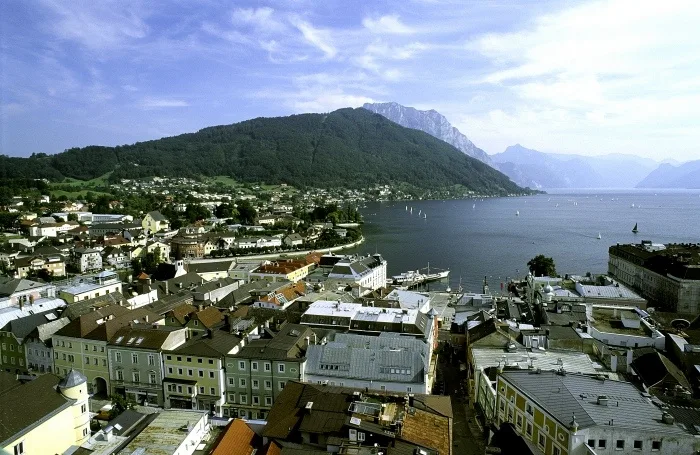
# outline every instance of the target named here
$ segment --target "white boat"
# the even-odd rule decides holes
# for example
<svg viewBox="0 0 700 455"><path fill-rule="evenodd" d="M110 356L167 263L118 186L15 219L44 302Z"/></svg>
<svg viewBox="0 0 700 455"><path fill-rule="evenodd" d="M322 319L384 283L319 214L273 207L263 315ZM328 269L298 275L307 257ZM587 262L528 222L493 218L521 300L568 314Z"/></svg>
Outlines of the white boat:
<svg viewBox="0 0 700 455"><path fill-rule="evenodd" d="M516 216L519 216L520 215L519 211L516 210Z"/></svg>
<svg viewBox="0 0 700 455"><path fill-rule="evenodd" d="M428 218L427 217L427 214L424 214L424 219Z"/></svg>
<svg viewBox="0 0 700 455"><path fill-rule="evenodd" d="M439 272L435 273L428 273L424 275L423 274L424 280L425 281L435 281L444 279L448 277L450 272L449 270Z"/></svg>
<svg viewBox="0 0 700 455"><path fill-rule="evenodd" d="M419 211L418 215L420 216L421 215L422 209L420 210Z"/></svg>
<svg viewBox="0 0 700 455"><path fill-rule="evenodd" d="M475 209L476 205L474 203L472 208Z"/></svg>
<svg viewBox="0 0 700 455"><path fill-rule="evenodd" d="M418 271L407 271L395 276L392 276L392 280L394 284L409 284L422 281L424 276Z"/></svg>
<svg viewBox="0 0 700 455"><path fill-rule="evenodd" d="M411 215L412 214L412 210L413 210L411 206L410 211Z"/></svg>
<svg viewBox="0 0 700 455"><path fill-rule="evenodd" d="M599 231L597 238L598 239L602 239L601 233Z"/></svg>
<svg viewBox="0 0 700 455"><path fill-rule="evenodd" d="M406 205L405 210L408 211L408 206L407 207Z"/></svg>

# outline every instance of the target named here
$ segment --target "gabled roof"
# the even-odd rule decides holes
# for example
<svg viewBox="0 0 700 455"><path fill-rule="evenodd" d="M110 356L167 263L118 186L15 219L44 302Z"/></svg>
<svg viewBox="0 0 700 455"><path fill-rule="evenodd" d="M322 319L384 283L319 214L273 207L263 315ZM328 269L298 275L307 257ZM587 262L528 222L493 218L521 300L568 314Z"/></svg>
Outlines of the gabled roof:
<svg viewBox="0 0 700 455"><path fill-rule="evenodd" d="M167 218L158 211L152 211L147 214L151 216L152 220L153 219L156 221L167 221Z"/></svg>
<svg viewBox="0 0 700 455"><path fill-rule="evenodd" d="M109 320L99 325L91 332L84 336L84 338L102 341L107 341L111 340L119 329L132 323L152 323L158 320L159 316L143 306L129 311L128 312Z"/></svg>
<svg viewBox="0 0 700 455"><path fill-rule="evenodd" d="M213 306L210 306L192 315L191 315L190 319L199 321L203 327L209 329L221 324L224 319L224 315L218 308Z"/></svg>
<svg viewBox="0 0 700 455"><path fill-rule="evenodd" d="M55 310L51 310L43 312L29 315L9 322L5 329L11 331L17 339L22 340L39 326L41 325L58 319L59 312Z"/></svg>
<svg viewBox="0 0 700 455"><path fill-rule="evenodd" d="M86 313L73 320L67 325L55 332L54 336L62 336L76 338L83 338L96 329L99 325L98 321L111 317L115 317L123 315L129 312L127 308L116 305L106 305L106 306Z"/></svg>
<svg viewBox="0 0 700 455"><path fill-rule="evenodd" d="M658 351L653 351L636 358L631 364L646 386L650 388L660 384L665 380L669 380L683 387L687 390L692 390L689 382L681 370L666 357Z"/></svg>
<svg viewBox="0 0 700 455"><path fill-rule="evenodd" d="M218 358L231 352L235 346L239 344L241 339L227 332L220 330L213 330L203 335L191 338L184 344L169 352L180 354Z"/></svg>
<svg viewBox="0 0 700 455"><path fill-rule="evenodd" d="M224 429L215 443L213 449L210 453L212 455L252 455L260 443L260 439L251 428L247 425L245 421L240 419L233 419Z"/></svg>
<svg viewBox="0 0 700 455"><path fill-rule="evenodd" d="M8 443L17 438L22 434L39 425L47 418L54 415L71 405L73 401L65 398L62 394L55 390L60 378L52 374L45 374L38 377L34 380L24 384L16 380L14 375L0 371L0 446L4 447ZM21 412L17 412L20 403L30 403L30 406L22 406Z"/></svg>
<svg viewBox="0 0 700 455"><path fill-rule="evenodd" d="M126 325L115 332L109 343L111 346L118 346L128 348L132 348L152 350L161 350L172 332L179 329L176 327L158 326L154 327L150 325L142 324Z"/></svg>
<svg viewBox="0 0 700 455"><path fill-rule="evenodd" d="M0 277L0 297L9 297L16 293L47 286L45 283L42 283L25 279L16 279L4 277Z"/></svg>
<svg viewBox="0 0 700 455"><path fill-rule="evenodd" d="M49 322L37 326L35 330L28 335L38 338L41 342L45 342L50 339L52 335L63 327L70 323L69 319L63 316L62 318Z"/></svg>
<svg viewBox="0 0 700 455"><path fill-rule="evenodd" d="M72 320L90 312L95 308L101 308L110 305L116 305L120 306L127 303L125 297L118 291L115 292L85 300L72 303L66 307L62 315L63 317L67 317Z"/></svg>
<svg viewBox="0 0 700 455"><path fill-rule="evenodd" d="M197 312L197 308L190 304L180 304L167 313L166 312L166 317L174 317L180 324L184 325L188 320L188 316L192 314Z"/></svg>
<svg viewBox="0 0 700 455"><path fill-rule="evenodd" d="M235 264L235 260L226 260L224 261L215 261L199 263L188 263L187 268L188 272L199 273L221 272L231 270Z"/></svg>

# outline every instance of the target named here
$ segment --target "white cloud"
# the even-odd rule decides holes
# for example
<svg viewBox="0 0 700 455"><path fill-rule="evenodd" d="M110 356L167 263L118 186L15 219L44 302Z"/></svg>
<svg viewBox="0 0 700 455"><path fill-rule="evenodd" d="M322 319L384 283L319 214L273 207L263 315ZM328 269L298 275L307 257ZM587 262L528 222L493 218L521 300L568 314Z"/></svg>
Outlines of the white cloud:
<svg viewBox="0 0 700 455"><path fill-rule="evenodd" d="M301 32L304 38L308 43L321 50L327 58L334 58L338 52L334 44L329 30L321 29L313 27L311 24L300 19L294 19L293 22L294 26Z"/></svg>
<svg viewBox="0 0 700 455"><path fill-rule="evenodd" d="M415 30L401 22L398 15L386 15L375 19L367 17L368 18L363 19L362 23L364 27L374 33L381 34L410 34L415 33Z"/></svg>
<svg viewBox="0 0 700 455"><path fill-rule="evenodd" d="M245 24L253 26L259 33L269 34L285 32L288 27L274 16L275 10L269 7L262 7L260 8L238 8L233 11L232 18L234 24Z"/></svg>
<svg viewBox="0 0 700 455"><path fill-rule="evenodd" d="M113 50L146 37L149 32L149 28L143 19L143 12L134 8L125 8L121 2L100 1L96 2L60 2L52 0L44 0L43 2L53 14L54 18L50 22L50 27L59 38L74 41L91 50Z"/></svg>
<svg viewBox="0 0 700 455"><path fill-rule="evenodd" d="M140 101L140 106L145 109L175 108L187 107L191 104L181 99L167 98L147 97Z"/></svg>

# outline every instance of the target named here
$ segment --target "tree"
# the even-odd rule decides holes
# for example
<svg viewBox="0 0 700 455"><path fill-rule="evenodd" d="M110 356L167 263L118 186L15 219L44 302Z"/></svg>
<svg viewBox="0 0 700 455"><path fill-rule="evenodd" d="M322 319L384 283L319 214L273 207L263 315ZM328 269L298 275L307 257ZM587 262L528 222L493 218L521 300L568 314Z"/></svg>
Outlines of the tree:
<svg viewBox="0 0 700 455"><path fill-rule="evenodd" d="M237 207L238 215L240 223L250 225L254 224L255 220L257 216L257 212L250 202L248 200L244 200L237 203Z"/></svg>
<svg viewBox="0 0 700 455"><path fill-rule="evenodd" d="M546 257L541 254L532 259L527 263L528 267L532 272L536 276L549 276L553 277L558 276L556 271L555 264L552 257Z"/></svg>
<svg viewBox="0 0 700 455"><path fill-rule="evenodd" d="M112 401L112 407L109 418L111 420L123 412L128 409L134 409L135 405L133 401L129 400L123 396L118 394L113 394L110 398Z"/></svg>
<svg viewBox="0 0 700 455"><path fill-rule="evenodd" d="M73 221L77 222L78 221L78 217L76 213L69 213L67 216L67 221Z"/></svg>

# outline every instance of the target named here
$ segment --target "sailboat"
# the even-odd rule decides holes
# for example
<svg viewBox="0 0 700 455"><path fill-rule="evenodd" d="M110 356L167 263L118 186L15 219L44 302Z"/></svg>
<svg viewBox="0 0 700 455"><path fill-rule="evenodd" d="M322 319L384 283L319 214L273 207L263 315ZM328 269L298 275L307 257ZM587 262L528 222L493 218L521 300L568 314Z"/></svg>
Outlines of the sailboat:
<svg viewBox="0 0 700 455"><path fill-rule="evenodd" d="M472 209L475 209L476 205L474 204L473 203Z"/></svg>
<svg viewBox="0 0 700 455"><path fill-rule="evenodd" d="M427 214L423 214L425 220L427 218Z"/></svg>
<svg viewBox="0 0 700 455"><path fill-rule="evenodd" d="M638 234L638 225L636 222L632 230L632 232L636 234L637 232Z"/></svg>
<svg viewBox="0 0 700 455"><path fill-rule="evenodd" d="M519 211L516 210L516 216L519 216L520 215Z"/></svg>
<svg viewBox="0 0 700 455"><path fill-rule="evenodd" d="M411 206L410 210L410 214L412 214L412 210L413 210Z"/></svg>
<svg viewBox="0 0 700 455"><path fill-rule="evenodd" d="M406 205L405 210L408 211L408 206L407 207Z"/></svg>
<svg viewBox="0 0 700 455"><path fill-rule="evenodd" d="M599 231L597 238L598 239L602 239L601 234Z"/></svg>
<svg viewBox="0 0 700 455"><path fill-rule="evenodd" d="M419 211L418 215L420 216L421 215L422 209L420 210Z"/></svg>

